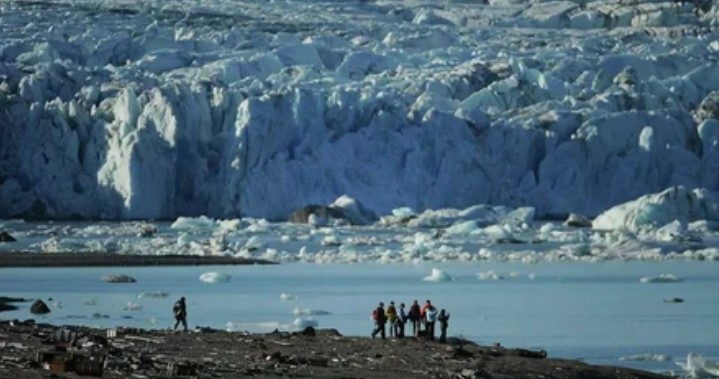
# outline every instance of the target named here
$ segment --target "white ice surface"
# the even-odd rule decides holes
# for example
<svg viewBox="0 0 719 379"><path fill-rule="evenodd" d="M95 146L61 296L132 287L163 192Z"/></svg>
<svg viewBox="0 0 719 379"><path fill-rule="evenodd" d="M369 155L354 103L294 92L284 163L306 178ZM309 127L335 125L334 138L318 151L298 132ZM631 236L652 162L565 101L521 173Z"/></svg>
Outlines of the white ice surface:
<svg viewBox="0 0 719 379"><path fill-rule="evenodd" d="M677 186L714 193L719 189L719 131L712 92L719 90L718 5L695 8L692 2L661 1L635 2L560 0L553 1L425 2L392 0L380 2L275 1L142 1L53 0L40 2L7 1L0 10L0 125L4 126L0 148L0 218L17 217L115 219L167 219L205 215L213 219L251 217L280 220L307 204L330 204L346 195L364 208L340 201L358 221L405 207L419 212L477 205L533 207L538 217L575 213L593 217L618 204ZM417 220L429 225L442 217ZM178 222L183 229L202 227ZM57 251L50 240L46 251Z"/></svg>

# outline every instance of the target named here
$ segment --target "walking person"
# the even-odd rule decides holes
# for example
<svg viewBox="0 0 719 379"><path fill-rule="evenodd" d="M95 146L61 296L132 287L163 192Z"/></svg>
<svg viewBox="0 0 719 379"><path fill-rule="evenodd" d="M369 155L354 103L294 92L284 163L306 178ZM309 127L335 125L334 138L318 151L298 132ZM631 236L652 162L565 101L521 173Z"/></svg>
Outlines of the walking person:
<svg viewBox="0 0 719 379"><path fill-rule="evenodd" d="M173 306L173 312L175 320L175 324L174 325L173 330L177 330L180 323L182 323L184 331L188 330L186 318L187 318L187 312L186 308L185 297L181 297Z"/></svg>
<svg viewBox="0 0 719 379"><path fill-rule="evenodd" d="M390 301L390 305L387 307L386 314L387 320L390 327L389 331L390 337L396 337L396 324L398 320L397 310L395 306L394 301Z"/></svg>
<svg viewBox="0 0 719 379"><path fill-rule="evenodd" d="M420 330L420 307L417 300L414 301L410 308L408 315L409 320L412 324L412 330L413 336L418 337Z"/></svg>
<svg viewBox="0 0 719 379"><path fill-rule="evenodd" d="M440 333L439 342L441 343L445 343L446 341L447 335L448 321L450 317L450 314L443 309L442 308L437 318L439 322L440 326Z"/></svg>
<svg viewBox="0 0 719 379"><path fill-rule="evenodd" d="M429 340L434 340L435 323L437 319L437 311L434 306L430 305L426 312L425 333L425 337Z"/></svg>
<svg viewBox="0 0 719 379"><path fill-rule="evenodd" d="M380 302L377 308L374 309L372 313L372 317L374 321L375 327L371 335L373 339L379 333L382 339L386 339L385 331L386 317L383 302Z"/></svg>

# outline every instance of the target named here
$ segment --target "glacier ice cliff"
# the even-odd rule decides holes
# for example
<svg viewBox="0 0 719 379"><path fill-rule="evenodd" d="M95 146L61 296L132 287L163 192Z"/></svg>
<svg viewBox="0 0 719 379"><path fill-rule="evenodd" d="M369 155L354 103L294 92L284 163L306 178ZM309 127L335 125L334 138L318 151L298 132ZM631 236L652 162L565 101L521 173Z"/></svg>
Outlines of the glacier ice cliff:
<svg viewBox="0 0 719 379"><path fill-rule="evenodd" d="M613 206L675 186L713 193L719 189L719 8L710 2L512 1L421 3L406 1L362 2L301 1L286 3L254 1L166 2L63 1L4 2L0 15L0 218L172 219L183 216L286 218L293 210L308 204L329 204L345 194L380 216L402 206L418 210L485 204L534 207L539 215L576 213L595 216Z"/></svg>

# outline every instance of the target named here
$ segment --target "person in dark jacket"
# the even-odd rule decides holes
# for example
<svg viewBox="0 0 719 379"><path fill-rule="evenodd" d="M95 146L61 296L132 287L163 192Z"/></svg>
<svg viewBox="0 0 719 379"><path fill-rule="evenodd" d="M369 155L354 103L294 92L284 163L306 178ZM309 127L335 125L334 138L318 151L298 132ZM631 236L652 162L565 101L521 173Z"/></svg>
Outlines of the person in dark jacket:
<svg viewBox="0 0 719 379"><path fill-rule="evenodd" d="M404 337L405 335L405 325L408 320L408 315L404 303L401 303L400 306L399 310L398 321L396 324L396 335L399 337Z"/></svg>
<svg viewBox="0 0 719 379"><path fill-rule="evenodd" d="M373 339L379 333L382 339L386 339L385 330L385 325L387 321L384 308L384 305L381 301L378 306L372 313L372 319L373 317L375 327L371 335Z"/></svg>
<svg viewBox="0 0 719 379"><path fill-rule="evenodd" d="M408 313L408 318L412 325L413 334L416 338L419 336L420 328L419 329L420 323L420 307L417 300L414 300L413 304L412 304Z"/></svg>
<svg viewBox="0 0 719 379"><path fill-rule="evenodd" d="M440 327L440 335L439 342L441 343L445 343L446 341L447 335L448 321L450 317L450 314L443 309L441 309L437 319L439 321Z"/></svg>
<svg viewBox="0 0 719 379"><path fill-rule="evenodd" d="M186 306L184 297L182 297L173 305L173 312L175 319L175 323L173 329L175 331L181 322L183 326L185 332L188 330L186 318L187 314Z"/></svg>

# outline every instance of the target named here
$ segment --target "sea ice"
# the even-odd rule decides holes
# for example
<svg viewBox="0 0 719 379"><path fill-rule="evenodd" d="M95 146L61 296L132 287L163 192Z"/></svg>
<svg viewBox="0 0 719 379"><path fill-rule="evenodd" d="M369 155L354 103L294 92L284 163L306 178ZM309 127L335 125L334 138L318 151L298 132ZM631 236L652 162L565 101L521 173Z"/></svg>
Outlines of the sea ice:
<svg viewBox="0 0 719 379"><path fill-rule="evenodd" d="M665 354L647 353L643 354L637 354L633 355L623 356L618 359L621 361L646 361L665 362L670 361L673 356Z"/></svg>
<svg viewBox="0 0 719 379"><path fill-rule="evenodd" d="M295 307L293 310L293 315L298 316L302 315L307 316L326 315L330 315L331 313L327 311L323 310L318 310L314 309L304 308Z"/></svg>

